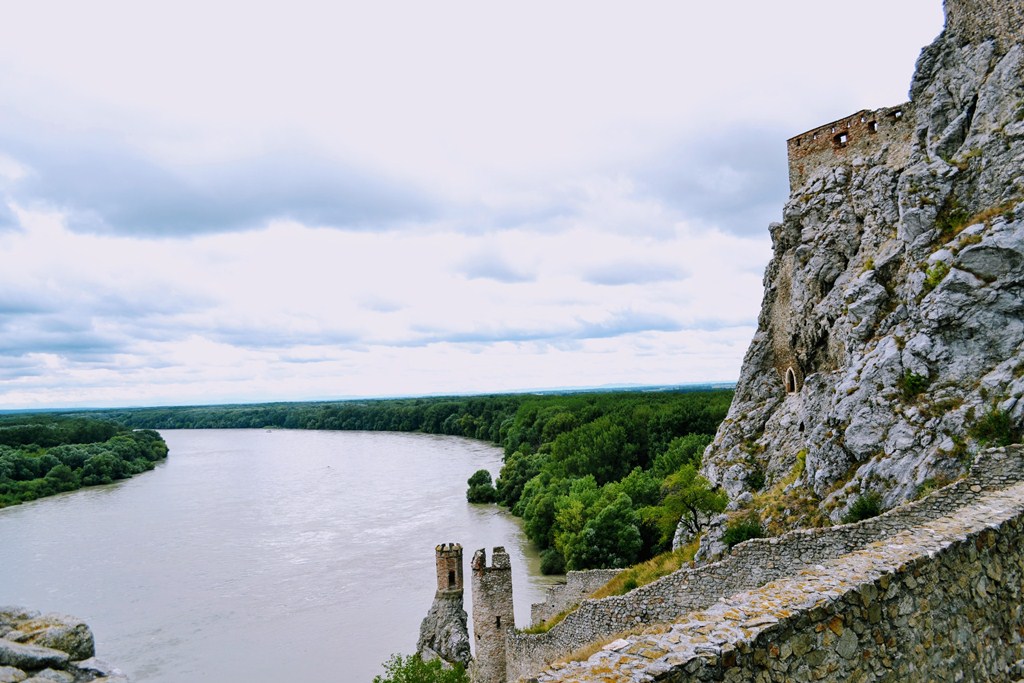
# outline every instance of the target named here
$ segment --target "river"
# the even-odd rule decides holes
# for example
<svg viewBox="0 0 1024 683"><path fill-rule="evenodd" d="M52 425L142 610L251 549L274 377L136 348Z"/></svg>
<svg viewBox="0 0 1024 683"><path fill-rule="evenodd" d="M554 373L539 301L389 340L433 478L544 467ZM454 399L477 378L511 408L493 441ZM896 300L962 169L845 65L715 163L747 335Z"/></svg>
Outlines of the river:
<svg viewBox="0 0 1024 683"><path fill-rule="evenodd" d="M465 502L466 478L481 467L498 474L501 450L484 443L453 437L390 433L265 430L161 430L171 453L155 470L109 486L89 488L0 510L0 603L80 616L94 628L98 655L125 670L136 683L179 683L183 681L370 681L392 652L411 653L435 589L434 545L456 541L465 546L467 611L471 614L468 561L476 548L504 545L512 557L517 625L528 624L529 604L540 600L549 580L539 575L539 563L515 519L491 506L470 505Z"/></svg>

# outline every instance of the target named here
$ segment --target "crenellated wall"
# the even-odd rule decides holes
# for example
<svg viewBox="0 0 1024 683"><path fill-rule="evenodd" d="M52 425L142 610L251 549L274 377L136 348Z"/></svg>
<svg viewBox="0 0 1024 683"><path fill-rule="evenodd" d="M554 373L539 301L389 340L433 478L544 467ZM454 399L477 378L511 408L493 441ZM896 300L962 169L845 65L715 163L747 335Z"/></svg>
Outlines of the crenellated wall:
<svg viewBox="0 0 1024 683"><path fill-rule="evenodd" d="M810 567L837 559L919 527L935 519L954 514L962 507L976 503L987 495L1024 481L1024 448L1013 447L980 453L968 476L921 499L859 523L827 528L794 531L777 538L752 540L737 546L725 560L694 569L683 569L625 595L585 601L561 622L544 634L509 633L506 642L507 674L509 682L527 678L570 653L642 625L672 622L691 611L707 609L723 599L805 571Z"/></svg>

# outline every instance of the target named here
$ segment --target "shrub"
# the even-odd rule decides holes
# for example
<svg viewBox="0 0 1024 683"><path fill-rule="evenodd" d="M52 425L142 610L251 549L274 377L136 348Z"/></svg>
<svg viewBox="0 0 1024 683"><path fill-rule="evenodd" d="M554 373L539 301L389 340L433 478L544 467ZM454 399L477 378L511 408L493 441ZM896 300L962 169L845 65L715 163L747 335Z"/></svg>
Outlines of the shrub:
<svg viewBox="0 0 1024 683"><path fill-rule="evenodd" d="M897 380L897 385L901 392L902 396L905 401L912 401L921 393L926 389L929 383L929 377L915 373L912 371L908 370Z"/></svg>
<svg viewBox="0 0 1024 683"><path fill-rule="evenodd" d="M759 519L754 514L750 516L729 522L724 533L722 540L730 549L741 542L755 538L759 538L764 537L764 532Z"/></svg>
<svg viewBox="0 0 1024 683"><path fill-rule="evenodd" d="M936 287L946 276L950 270L950 266L946 263L942 261L937 261L926 269L926 278L924 284L926 291L930 291Z"/></svg>
<svg viewBox="0 0 1024 683"><path fill-rule="evenodd" d="M556 548L548 548L541 553L540 558L540 569L542 574L548 575L565 573L565 561L562 552Z"/></svg>
<svg viewBox="0 0 1024 683"><path fill-rule="evenodd" d="M1020 436L1009 414L992 407L970 430L970 435L986 446L1005 446L1019 441Z"/></svg>
<svg viewBox="0 0 1024 683"><path fill-rule="evenodd" d="M869 492L858 497L853 503L842 519L843 523L849 523L856 522L878 516L881 512L881 496L876 492Z"/></svg>
<svg viewBox="0 0 1024 683"><path fill-rule="evenodd" d="M386 674L374 676L373 683L469 683L469 678L462 664L457 664L449 668L438 658L425 663L417 653L404 657L399 654L393 654L389 660L383 664Z"/></svg>

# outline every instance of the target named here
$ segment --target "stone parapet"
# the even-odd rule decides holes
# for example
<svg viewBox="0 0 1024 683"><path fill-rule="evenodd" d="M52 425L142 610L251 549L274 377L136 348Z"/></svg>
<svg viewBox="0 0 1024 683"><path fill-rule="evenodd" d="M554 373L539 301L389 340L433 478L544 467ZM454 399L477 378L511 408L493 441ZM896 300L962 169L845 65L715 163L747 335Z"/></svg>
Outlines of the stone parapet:
<svg viewBox="0 0 1024 683"><path fill-rule="evenodd" d="M689 613L670 624L612 642L586 661L555 666L532 681L661 681L680 683L688 681L1009 680L1017 679L1024 652L1022 589L1024 582L1024 482L1002 490L983 492L953 514L939 517L835 559L818 564L754 590L736 594L705 609Z"/></svg>
<svg viewBox="0 0 1024 683"><path fill-rule="evenodd" d="M737 546L728 557L716 563L693 569L683 569L624 595L585 601L562 621L543 634L509 633L506 642L508 680L513 681L526 678L567 654L641 625L675 621L688 612L706 609L725 598L804 571L809 567L831 561L916 528L938 518L952 515L965 505L972 505L988 495L1024 480L1024 448L1015 446L1002 449L993 449L979 454L968 476L921 499L862 522L821 529L797 530L777 538L752 540Z"/></svg>

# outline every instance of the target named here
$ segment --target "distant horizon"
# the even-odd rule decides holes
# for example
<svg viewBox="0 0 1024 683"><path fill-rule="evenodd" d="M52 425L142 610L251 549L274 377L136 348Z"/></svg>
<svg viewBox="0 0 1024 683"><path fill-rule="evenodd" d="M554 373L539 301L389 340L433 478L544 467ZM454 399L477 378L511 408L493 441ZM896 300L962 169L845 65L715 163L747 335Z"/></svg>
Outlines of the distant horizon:
<svg viewBox="0 0 1024 683"><path fill-rule="evenodd" d="M567 394L584 393L666 391L677 389L734 389L737 381L725 381L693 382L670 384L631 384L592 386L537 388L503 391L458 392L452 393L343 396L328 398L269 400L246 400L210 403L189 403L103 406L97 405L69 406L59 406L43 408L0 408L0 415L126 410L138 410L168 408L203 408L278 405L293 405L358 401L377 401L446 398L466 398L486 396Z"/></svg>

